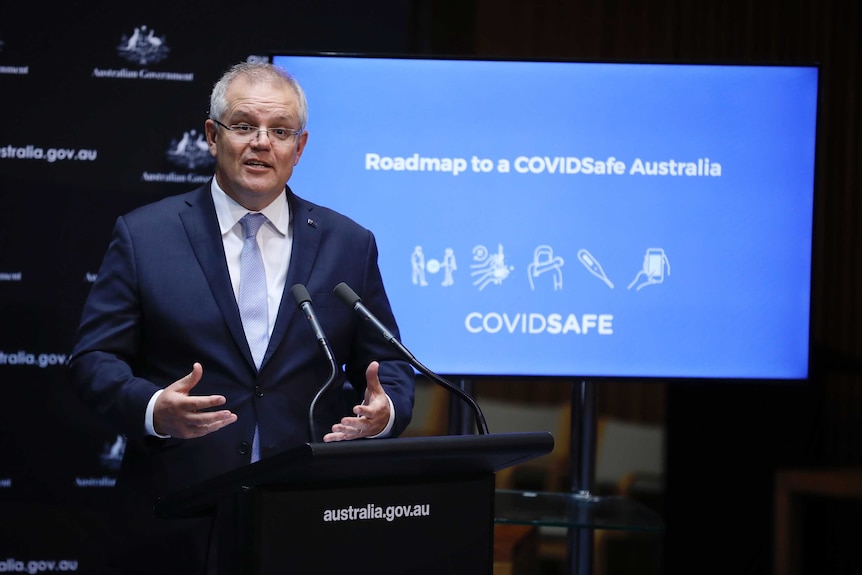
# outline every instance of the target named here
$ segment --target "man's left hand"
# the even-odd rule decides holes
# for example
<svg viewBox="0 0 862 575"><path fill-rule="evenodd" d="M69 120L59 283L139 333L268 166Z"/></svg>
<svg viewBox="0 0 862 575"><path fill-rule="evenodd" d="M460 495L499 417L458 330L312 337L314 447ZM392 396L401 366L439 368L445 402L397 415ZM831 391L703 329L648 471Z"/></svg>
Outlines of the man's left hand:
<svg viewBox="0 0 862 575"><path fill-rule="evenodd" d="M350 440L374 436L382 432L387 426L390 415L390 403L378 377L379 363L373 360L369 365L366 371L366 380L367 384L363 402L359 405L355 406L353 410L355 417L345 417L338 423L332 426L332 431L323 437L324 442Z"/></svg>

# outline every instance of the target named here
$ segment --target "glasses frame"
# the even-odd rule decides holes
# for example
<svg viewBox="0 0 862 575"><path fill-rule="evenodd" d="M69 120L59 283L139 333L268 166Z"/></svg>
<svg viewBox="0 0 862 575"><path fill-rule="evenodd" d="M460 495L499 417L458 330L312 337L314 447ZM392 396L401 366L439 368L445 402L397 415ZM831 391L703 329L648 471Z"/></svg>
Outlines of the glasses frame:
<svg viewBox="0 0 862 575"><path fill-rule="evenodd" d="M254 136L250 136L248 140L250 142L258 138L261 132L265 132L271 143L288 143L292 140L295 140L304 130L301 128L290 132L286 139L282 140L277 137L273 136L271 132L275 130L288 130L285 128L262 128L249 124L235 124L229 126L216 119L212 119L216 124L240 137L246 136L236 130L236 126L247 126L255 130Z"/></svg>

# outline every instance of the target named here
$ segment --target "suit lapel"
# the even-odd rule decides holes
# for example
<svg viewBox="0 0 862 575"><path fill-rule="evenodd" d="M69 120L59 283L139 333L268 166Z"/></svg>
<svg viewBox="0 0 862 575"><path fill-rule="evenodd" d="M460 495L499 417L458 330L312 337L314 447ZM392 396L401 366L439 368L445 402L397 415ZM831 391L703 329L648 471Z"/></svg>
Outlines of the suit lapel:
<svg viewBox="0 0 862 575"><path fill-rule="evenodd" d="M187 204L188 208L179 213L194 252L206 278L209 287L235 342L252 368L256 369L243 329L238 307L231 283L224 252L224 247L212 198L209 185L205 185L190 194Z"/></svg>
<svg viewBox="0 0 862 575"><path fill-rule="evenodd" d="M314 216L314 206L293 194L288 187L287 192L287 198L290 205L291 221L293 236L290 260L279 310L276 321L262 365L266 363L270 356L282 341L291 323L299 315L295 312L297 305L289 291L296 283L307 284L319 249L320 237L319 223Z"/></svg>

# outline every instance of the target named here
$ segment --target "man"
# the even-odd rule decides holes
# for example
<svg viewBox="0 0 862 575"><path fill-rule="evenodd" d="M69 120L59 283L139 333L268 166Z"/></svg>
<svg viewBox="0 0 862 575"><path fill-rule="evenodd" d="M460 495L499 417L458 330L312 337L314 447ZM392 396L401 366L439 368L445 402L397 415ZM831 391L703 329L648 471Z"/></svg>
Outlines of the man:
<svg viewBox="0 0 862 575"><path fill-rule="evenodd" d="M112 240L85 307L70 365L70 379L84 401L127 436L128 442L117 485L123 498L121 527L125 528L119 555L142 571L195 573L203 571L209 525L192 522L176 530L151 516L155 498L308 441L308 407L329 373L329 365L289 290L295 283L306 285L337 361L347 367L332 391L318 402L316 426L329 432L312 440L334 441L401 434L412 417L413 371L392 348L331 294L335 285L346 281L385 324L397 330L377 265L377 249L373 235L348 218L298 197L286 186L307 145L307 106L303 90L291 76L267 63L241 63L233 67L214 85L205 130L210 151L217 161L212 182L189 193L161 200L117 219ZM249 218L258 220L259 230L249 232ZM356 391L346 403L342 389ZM253 273L258 283L249 288Z"/></svg>

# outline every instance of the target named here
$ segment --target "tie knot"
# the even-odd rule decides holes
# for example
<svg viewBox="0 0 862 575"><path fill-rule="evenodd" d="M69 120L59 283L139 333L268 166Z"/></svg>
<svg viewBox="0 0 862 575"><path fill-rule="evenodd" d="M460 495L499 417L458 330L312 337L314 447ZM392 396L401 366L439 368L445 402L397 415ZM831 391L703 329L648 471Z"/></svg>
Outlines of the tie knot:
<svg viewBox="0 0 862 575"><path fill-rule="evenodd" d="M256 237L257 234L260 228L267 220L266 216L260 213L248 213L240 220L246 239Z"/></svg>

